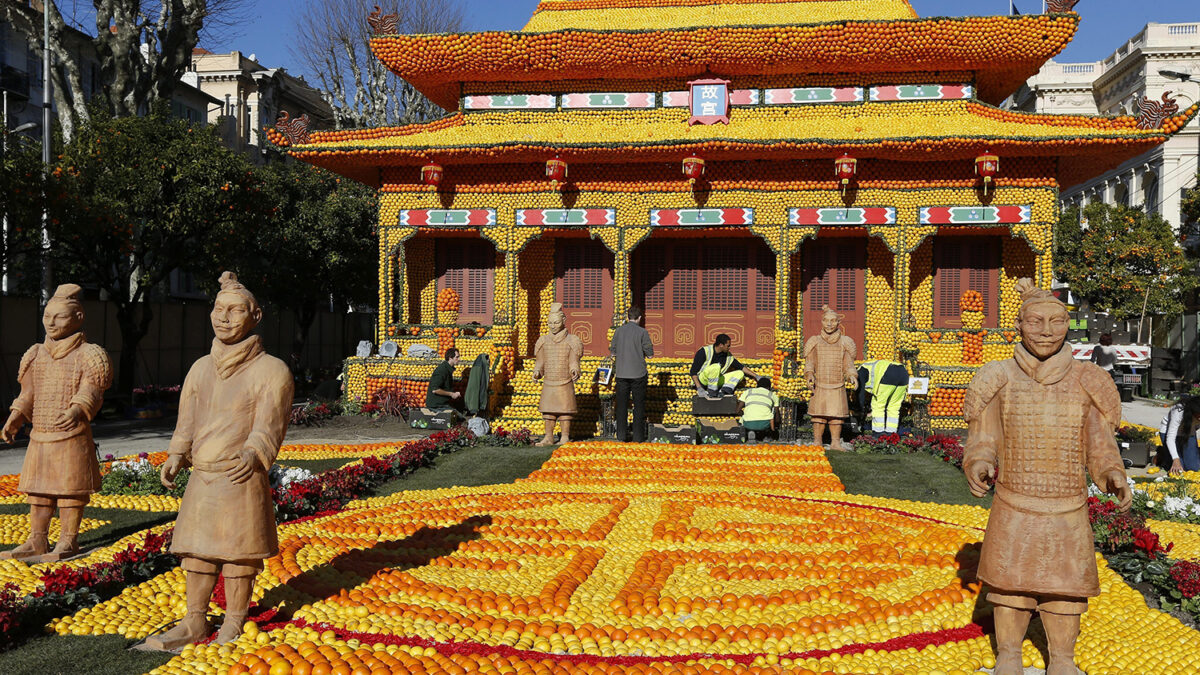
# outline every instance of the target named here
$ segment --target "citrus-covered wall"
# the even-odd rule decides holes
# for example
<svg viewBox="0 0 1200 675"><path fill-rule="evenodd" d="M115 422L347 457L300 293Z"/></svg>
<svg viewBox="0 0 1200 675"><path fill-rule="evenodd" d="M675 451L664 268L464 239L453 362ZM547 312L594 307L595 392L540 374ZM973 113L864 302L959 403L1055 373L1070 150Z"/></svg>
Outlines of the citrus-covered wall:
<svg viewBox="0 0 1200 675"><path fill-rule="evenodd" d="M555 295L554 239L566 230L583 231L614 252L614 325L630 303L629 256L651 232L651 209L753 209L753 224L737 226L762 238L777 256L776 293L776 349L773 363L759 363L760 371L772 374L782 395L805 398L797 350L803 343L803 308L796 270L804 244L828 229L854 228L866 235L866 357L927 362L934 369L932 401L935 427L961 425L961 391L981 361L1010 357L1015 334L1011 329L1018 301L1011 287L1020 276L1031 276L1044 287L1050 282L1052 225L1057 219L1057 190L1051 180L1034 178L1045 166L1026 162L1010 185L1001 180L986 196L970 181L894 180L860 184L847 199L831 181L714 182L699 191L678 182L590 181L586 178L562 191L523 182L493 183L495 168L480 169L479 182L455 185L453 191L434 192L399 183L384 187L379 226L381 271L379 338L400 341L401 352L413 340L432 345L439 330L433 253L440 237L460 234L462 227L410 226L412 213L450 209L490 210L489 220L473 229L496 246L495 325L468 337L456 332L456 344L468 359L481 352L511 353L505 367L516 377L518 363L543 329L544 316ZM1004 233L998 326L984 326L965 340L982 342L968 363L961 332L933 329L933 241L941 234L967 235ZM1028 206L1023 222L953 225L923 223L922 207ZM367 397L367 378L428 378L427 364L351 359L348 363L347 396ZM612 209L609 222L587 226L547 228L523 223L516 214L523 209ZM804 225L794 209L820 209L894 208L892 222L864 225ZM511 402L527 387L518 376L497 399L499 405L527 412L529 401ZM675 236L712 237L717 229L676 227ZM667 403L666 419L679 422L686 406ZM677 399L683 401L689 383L681 379ZM667 359L656 367L687 369Z"/></svg>

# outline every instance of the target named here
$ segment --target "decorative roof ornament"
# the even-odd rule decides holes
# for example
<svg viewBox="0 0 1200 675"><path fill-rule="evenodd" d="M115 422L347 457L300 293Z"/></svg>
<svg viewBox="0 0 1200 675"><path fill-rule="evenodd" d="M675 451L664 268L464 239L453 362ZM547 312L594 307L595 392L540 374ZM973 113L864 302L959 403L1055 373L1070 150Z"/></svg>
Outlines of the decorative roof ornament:
<svg viewBox="0 0 1200 675"><path fill-rule="evenodd" d="M374 11L368 14L367 21L373 35L393 35L398 33L398 28L399 18L397 13L393 13L384 15L380 6L374 5Z"/></svg>
<svg viewBox="0 0 1200 675"><path fill-rule="evenodd" d="M292 119L287 111L280 111L275 127L288 141L293 146L307 144L309 140L309 133L308 128L310 121L309 114L303 114L297 118Z"/></svg>
<svg viewBox="0 0 1200 675"><path fill-rule="evenodd" d="M1049 0L1047 4L1048 13L1067 13L1072 12L1075 5L1078 4L1079 0Z"/></svg>
<svg viewBox="0 0 1200 675"><path fill-rule="evenodd" d="M1164 91L1161 102L1152 100L1148 97L1143 97L1139 105L1139 114L1136 125L1140 129L1149 130L1161 128L1166 120L1179 111L1179 107L1175 99L1170 96L1171 91Z"/></svg>

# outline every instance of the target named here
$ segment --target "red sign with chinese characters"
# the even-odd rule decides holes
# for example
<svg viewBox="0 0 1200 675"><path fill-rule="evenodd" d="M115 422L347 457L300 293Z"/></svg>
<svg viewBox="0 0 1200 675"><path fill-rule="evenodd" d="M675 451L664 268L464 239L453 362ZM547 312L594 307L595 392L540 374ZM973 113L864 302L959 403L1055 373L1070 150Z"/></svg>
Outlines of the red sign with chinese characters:
<svg viewBox="0 0 1200 675"><path fill-rule="evenodd" d="M688 121L688 125L702 124L709 125L718 123L729 124L730 98L730 81L719 79L703 79L689 82L690 98L689 106L691 115Z"/></svg>

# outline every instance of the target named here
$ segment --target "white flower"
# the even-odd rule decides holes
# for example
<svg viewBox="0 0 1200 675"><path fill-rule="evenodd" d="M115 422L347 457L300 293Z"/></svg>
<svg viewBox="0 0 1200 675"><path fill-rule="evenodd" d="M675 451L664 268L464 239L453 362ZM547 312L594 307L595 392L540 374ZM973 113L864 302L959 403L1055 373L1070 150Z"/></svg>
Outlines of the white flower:
<svg viewBox="0 0 1200 675"><path fill-rule="evenodd" d="M1148 508L1153 508L1156 506L1156 502L1152 500L1148 500L1150 501L1147 501L1146 506Z"/></svg>

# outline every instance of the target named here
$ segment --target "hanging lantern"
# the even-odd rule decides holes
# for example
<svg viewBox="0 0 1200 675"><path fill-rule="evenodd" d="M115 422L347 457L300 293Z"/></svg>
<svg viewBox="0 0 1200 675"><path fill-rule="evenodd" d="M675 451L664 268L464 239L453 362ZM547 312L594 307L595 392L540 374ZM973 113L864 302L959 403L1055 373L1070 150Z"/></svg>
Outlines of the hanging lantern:
<svg viewBox="0 0 1200 675"><path fill-rule="evenodd" d="M996 155L990 153L986 153L977 157L975 161L976 174L983 179L984 194L986 194L994 176L998 174L1000 166L1000 158Z"/></svg>
<svg viewBox="0 0 1200 675"><path fill-rule="evenodd" d="M444 176L444 171L441 165L435 163L431 163L423 166L420 173L421 183L426 186L436 189L440 184Z"/></svg>
<svg viewBox="0 0 1200 675"><path fill-rule="evenodd" d="M556 188L562 183L564 183L568 175L568 163L557 158L547 160L546 165L546 176L551 182L552 186Z"/></svg>
<svg viewBox="0 0 1200 675"><path fill-rule="evenodd" d="M695 156L685 157L682 161L682 172L689 180L693 184L705 174L705 160Z"/></svg>
<svg viewBox="0 0 1200 675"><path fill-rule="evenodd" d="M843 195L844 195L851 180L857 173L857 160L847 153L835 160L835 176L841 180L842 190Z"/></svg>

